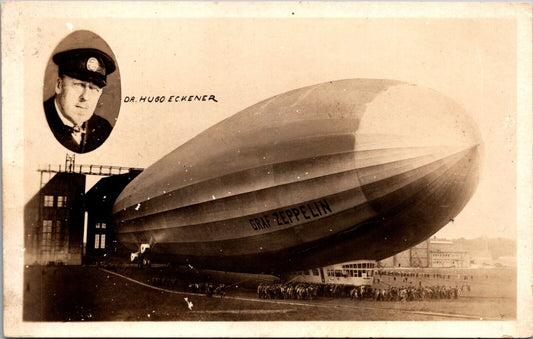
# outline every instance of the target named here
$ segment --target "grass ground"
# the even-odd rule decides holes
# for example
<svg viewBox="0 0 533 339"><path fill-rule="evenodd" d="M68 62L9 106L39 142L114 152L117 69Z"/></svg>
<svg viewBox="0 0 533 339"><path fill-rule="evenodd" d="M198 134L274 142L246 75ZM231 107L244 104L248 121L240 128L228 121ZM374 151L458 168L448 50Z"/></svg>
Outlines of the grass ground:
<svg viewBox="0 0 533 339"><path fill-rule="evenodd" d="M471 320L468 315L476 318L509 320L515 318L516 303L514 299L504 298L460 298L456 300L438 300L411 302L393 302L353 301L348 298L321 298L311 301L264 301L256 297L251 276L227 288L227 298L209 297L203 295L183 293L184 279L172 290L160 290L141 285L95 267L69 266L44 267L36 266L28 266L25 270L23 318L26 321L255 321L336 320L340 321L351 320ZM130 269L115 270L120 274L124 274L146 283L153 272L149 270ZM181 277L195 280L205 278L200 276ZM227 275L227 279L234 281L234 277ZM448 316L437 315L445 312ZM454 314L462 317L453 318ZM188 302L192 303L191 309Z"/></svg>

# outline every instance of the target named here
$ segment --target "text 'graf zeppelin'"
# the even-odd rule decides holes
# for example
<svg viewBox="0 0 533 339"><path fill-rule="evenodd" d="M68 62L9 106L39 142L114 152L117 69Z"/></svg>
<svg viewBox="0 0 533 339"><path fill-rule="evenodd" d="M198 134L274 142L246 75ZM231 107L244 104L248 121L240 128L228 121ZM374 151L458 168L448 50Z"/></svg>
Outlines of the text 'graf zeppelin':
<svg viewBox="0 0 533 339"><path fill-rule="evenodd" d="M249 219L249 223L254 230L266 229L277 226L289 225L295 223L297 223L316 218L332 213L332 209L326 199L308 203L277 211L258 217Z"/></svg>

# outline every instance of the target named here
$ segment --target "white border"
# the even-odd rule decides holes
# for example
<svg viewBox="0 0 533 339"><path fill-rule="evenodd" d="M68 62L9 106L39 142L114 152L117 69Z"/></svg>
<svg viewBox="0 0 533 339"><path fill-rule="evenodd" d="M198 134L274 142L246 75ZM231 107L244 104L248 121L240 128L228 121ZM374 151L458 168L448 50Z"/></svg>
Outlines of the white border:
<svg viewBox="0 0 533 339"><path fill-rule="evenodd" d="M214 337L275 336L385 336L492 337L506 335L523 337L532 335L531 314L533 304L531 292L532 280L532 235L531 230L532 212L532 148L531 33L531 4L505 3L373 3L327 2L230 2L209 3L203 2L159 3L133 2L10 2L2 4L2 89L3 131L10 131L10 140L3 139L2 147L3 157L4 293L4 336L89 336L93 337L112 336L210 336ZM4 230L23 227L21 218L24 201L20 184L23 180L23 116L8 112L24 112L23 60L24 22L32 18L65 17L75 18L122 18L141 17L146 18L209 17L308 17L435 18L449 17L458 18L510 18L518 21L518 131L517 140L518 160L518 245L518 308L517 321L487 322L476 321L456 322L223 322L200 323L196 322L47 323L21 323L22 305L13 303L17 287L10 285L11 277L22 268L22 250L11 246L18 234Z"/></svg>

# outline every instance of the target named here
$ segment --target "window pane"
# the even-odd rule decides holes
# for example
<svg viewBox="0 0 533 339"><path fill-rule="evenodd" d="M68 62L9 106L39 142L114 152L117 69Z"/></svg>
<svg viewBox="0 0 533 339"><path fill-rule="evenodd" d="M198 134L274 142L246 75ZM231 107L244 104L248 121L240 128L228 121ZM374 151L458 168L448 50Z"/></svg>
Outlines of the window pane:
<svg viewBox="0 0 533 339"><path fill-rule="evenodd" d="M55 229L55 233L60 233L61 231L61 225L62 227L61 221L58 220L54 223L56 223Z"/></svg>
<svg viewBox="0 0 533 339"><path fill-rule="evenodd" d="M58 196L57 199L57 207L65 207L67 202L67 196Z"/></svg>
<svg viewBox="0 0 533 339"><path fill-rule="evenodd" d="M52 220L43 220L43 233L47 233L51 232L52 228Z"/></svg>
<svg viewBox="0 0 533 339"><path fill-rule="evenodd" d="M101 236L101 244L100 248L103 249L105 249L105 240L106 236L107 235L103 234Z"/></svg>
<svg viewBox="0 0 533 339"><path fill-rule="evenodd" d="M106 223L101 223L101 228L104 229L106 228Z"/></svg>
<svg viewBox="0 0 533 339"><path fill-rule="evenodd" d="M54 196L50 195L45 195L44 198L44 207L53 207L54 205Z"/></svg>
<svg viewBox="0 0 533 339"><path fill-rule="evenodd" d="M100 223L96 223L95 228L99 229L100 227Z"/></svg>
<svg viewBox="0 0 533 339"><path fill-rule="evenodd" d="M95 240L94 247L95 249L99 249L100 241L100 235L98 234L95 235Z"/></svg>

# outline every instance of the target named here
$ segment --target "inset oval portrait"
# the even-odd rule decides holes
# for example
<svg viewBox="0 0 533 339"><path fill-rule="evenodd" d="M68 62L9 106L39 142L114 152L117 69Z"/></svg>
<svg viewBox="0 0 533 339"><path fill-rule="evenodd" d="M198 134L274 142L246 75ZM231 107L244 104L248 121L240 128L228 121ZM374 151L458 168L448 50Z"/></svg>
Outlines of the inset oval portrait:
<svg viewBox="0 0 533 339"><path fill-rule="evenodd" d="M101 146L109 136L118 117L121 100L120 74L116 59L108 44L99 36L90 31L80 30L70 34L61 41L55 49L48 62L45 73L43 93L44 110L48 124L55 138L70 151L78 153L86 153L94 150Z"/></svg>

